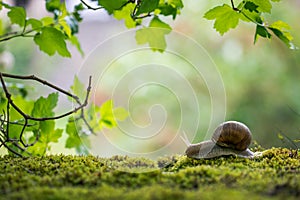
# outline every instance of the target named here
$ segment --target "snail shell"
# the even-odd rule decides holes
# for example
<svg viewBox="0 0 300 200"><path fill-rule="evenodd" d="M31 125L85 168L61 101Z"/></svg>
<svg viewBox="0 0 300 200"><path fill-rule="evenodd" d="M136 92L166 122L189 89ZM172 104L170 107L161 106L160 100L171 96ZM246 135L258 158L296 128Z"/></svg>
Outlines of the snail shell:
<svg viewBox="0 0 300 200"><path fill-rule="evenodd" d="M187 149L184 153L189 157L198 159L205 158L211 158L220 156L225 155L236 155L240 157L250 158L254 156L254 153L247 148L251 143L252 138L252 134L247 126L240 122L234 121L228 121L219 125L214 132L211 140L204 141L196 144L190 144L185 138L185 141L188 145Z"/></svg>

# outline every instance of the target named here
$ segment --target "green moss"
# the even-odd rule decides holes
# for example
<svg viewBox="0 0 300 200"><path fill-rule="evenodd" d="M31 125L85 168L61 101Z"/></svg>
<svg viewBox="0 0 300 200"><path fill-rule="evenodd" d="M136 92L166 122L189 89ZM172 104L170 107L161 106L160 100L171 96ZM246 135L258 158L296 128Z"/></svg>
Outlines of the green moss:
<svg viewBox="0 0 300 200"><path fill-rule="evenodd" d="M292 154L290 150L279 148L265 150L262 157L251 159L245 159L232 156L209 159L196 160L179 155L168 157L163 157L155 161L143 158L132 158L125 156L115 156L111 158L103 158L91 156L74 156L54 155L42 157L18 158L7 156L0 157L0 187L2 199L119 199L135 199L139 198L148 199L196 199L200 197L204 199L246 199L274 199L300 199L300 152Z"/></svg>

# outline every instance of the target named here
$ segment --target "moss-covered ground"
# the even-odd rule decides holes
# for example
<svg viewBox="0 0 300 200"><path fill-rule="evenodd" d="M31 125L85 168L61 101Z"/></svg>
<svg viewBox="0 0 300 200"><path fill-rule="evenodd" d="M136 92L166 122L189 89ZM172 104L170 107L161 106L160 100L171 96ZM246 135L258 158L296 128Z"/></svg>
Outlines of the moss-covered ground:
<svg viewBox="0 0 300 200"><path fill-rule="evenodd" d="M77 156L55 155L40 157L19 158L8 156L0 156L0 184L1 194L0 199L121 199L246 199L300 199L300 155L287 149L274 148L265 151L262 157L251 159L245 159L232 156L201 160L195 160L179 155L168 157L163 157L155 161L143 158L134 158L123 156L115 156L111 158L103 158L91 156Z"/></svg>

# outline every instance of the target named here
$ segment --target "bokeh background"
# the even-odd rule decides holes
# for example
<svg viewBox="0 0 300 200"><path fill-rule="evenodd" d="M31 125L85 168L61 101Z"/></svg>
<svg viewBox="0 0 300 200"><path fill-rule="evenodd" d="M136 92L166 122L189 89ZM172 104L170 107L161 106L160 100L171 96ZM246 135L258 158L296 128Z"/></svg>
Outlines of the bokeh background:
<svg viewBox="0 0 300 200"><path fill-rule="evenodd" d="M289 49L280 41L274 37L271 41L260 38L257 43L253 44L255 25L240 22L238 27L221 36L213 28L213 21L209 21L203 18L204 13L214 6L230 2L221 0L207 1L183 0L184 6L181 13L174 22L168 18L162 19L170 24L172 29L193 39L205 49L217 68L224 84L226 98L225 111L225 120L236 120L241 121L248 125L252 131L254 140L264 147L281 146L294 147L289 142L284 142L278 138L277 134L282 133L291 139L300 139L300 51L293 51ZM1 44L1 48L12 54L6 56L11 66L0 70L17 74L34 74L62 87L69 88L73 81L74 75L78 74L89 56L102 43L127 30L122 21L118 21L109 16L105 12L101 11L87 11L83 13L84 21L80 24L78 37L86 56L82 56L72 45L68 46L72 54L72 58L64 58L57 56L50 57L40 51L31 39L18 38ZM160 140L162 146L167 144L173 134L178 134L178 117L173 117L180 114L177 101L169 96L166 91L160 88L152 87L143 95L136 96L127 108L131 113L131 120L142 127L152 122L148 112L151 106L162 103L167 111L165 116L172 119L165 127L165 131ZM189 139L198 142L207 136L203 133L207 131L211 114L210 95L204 81L197 76L193 76L193 69L187 67L184 72L194 91L201 103L200 108L208 108L201 110L201 121L195 122L193 114L188 119L190 126L199 125L194 134L189 135ZM292 0L273 4L272 13L264 16L270 23L280 19L288 23L292 28L291 32L294 37L294 45L300 46L299 0ZM121 146L134 146L121 138L111 130L104 130L100 135L97 141L99 150L91 153L107 156L119 153L120 149L111 146L104 136L108 134L113 135ZM117 64L121 70L114 70L105 84L107 88L92 94L99 105L110 97L110 88L109 81L120 77L120 73L127 66L132 64L132 60L128 60ZM43 1L28 1L28 16L39 18L47 15ZM54 144L50 153L73 153L75 152L64 148L65 135L58 144ZM103 53L114 52L118 45L127 45L132 40L121 43L114 43L102 49ZM179 148L169 148L163 153L181 153L184 149L184 144L178 142ZM67 104L63 98L62 102L57 111L67 109L72 106ZM79 1L66 1L69 9ZM65 122L59 119L58 126L63 127ZM94 64L96 66L101 65L101 61L97 60ZM187 54L194 49L185 48ZM188 99L182 105L189 104ZM163 54L158 53L159 57L163 58ZM36 89L43 94L43 89ZM133 76L130 81L138 78ZM113 99L117 102L121 100Z"/></svg>

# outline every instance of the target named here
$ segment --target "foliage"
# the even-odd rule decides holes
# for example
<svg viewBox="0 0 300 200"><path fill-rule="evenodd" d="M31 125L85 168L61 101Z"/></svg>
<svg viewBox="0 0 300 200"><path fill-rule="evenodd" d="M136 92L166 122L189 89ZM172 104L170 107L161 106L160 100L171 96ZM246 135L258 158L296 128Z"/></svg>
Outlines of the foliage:
<svg viewBox="0 0 300 200"><path fill-rule="evenodd" d="M31 37L40 50L51 56L55 54L65 57L72 57L67 47L67 42L73 44L83 54L76 36L79 30L79 24L83 19L80 12L87 9L96 11L102 9L106 10L108 14L118 20L123 20L127 28L137 28L136 37L137 44L148 44L155 51L163 52L167 46L165 38L172 30L171 26L166 22L168 17L174 21L184 6L182 0L140 0L136 1L130 0L97 0L98 7L92 7L82 0L71 11L67 10L64 1L56 0L45 0L45 6L47 11L51 13L53 17L43 17L42 19L28 18L25 8L10 5L0 1L0 10L7 10L7 16L11 22L8 26L2 25L4 21L0 20L0 43L19 37ZM15 90L16 92L13 96L13 100L26 115L25 117L15 108L9 108L9 100L3 91L0 92L1 97L0 108L5 111L1 114L1 133L6 136L1 138L9 142L8 147L15 151L19 151L16 145L23 145L26 150L26 154L43 155L51 147L50 143L57 142L62 135L63 130L55 128L54 118L55 114L54 110L58 101L58 93L53 93L45 97L40 97L35 101L29 98L27 89L19 88L13 85L8 87L10 91ZM293 38L289 32L290 28L288 24L279 20L269 25L263 20L263 14L271 13L272 3L281 0L268 0L264 1L254 0L240 1L236 7L231 0L231 5L225 4L211 9L203 17L214 21L214 28L222 35L230 29L236 28L240 20L256 24L256 31L254 37L254 43L260 37L271 38L272 34L276 36L291 48L295 48L291 42ZM117 126L117 120L124 120L128 114L123 108L114 108L113 102L109 100L101 106L91 104L79 113L75 108L76 114L70 117L66 126L66 132L68 136L66 143L66 148L74 148L81 153L88 153L87 147L89 146L88 135L105 127L111 128ZM72 93L81 100L85 97L84 87L75 76L74 84L71 88ZM52 120L34 120L30 118L46 118ZM1 147L6 143L2 142Z"/></svg>
<svg viewBox="0 0 300 200"><path fill-rule="evenodd" d="M299 170L300 166L299 157L289 157L289 149L274 148L264 151L263 157L252 159L237 158L232 156L209 159L196 160L182 156L163 157L156 161L143 158L132 158L125 156L116 156L109 158L103 158L91 156L76 156L54 155L42 157L18 158L8 156L0 157L0 181L1 199L68 199L72 198L81 199L87 198L92 199L136 199L142 197L146 199L200 199L228 199L228 195L232 199L252 199L298 199L300 195Z"/></svg>
<svg viewBox="0 0 300 200"><path fill-rule="evenodd" d="M97 1L99 7L93 8L84 1L75 6L72 12L68 11L64 2L57 0L46 0L46 9L53 14L53 18L47 17L40 19L31 18L27 19L26 14L26 10L22 7L17 7L11 6L2 2L2 9L5 8L9 10L7 15L10 19L11 23L19 26L23 30L19 32L7 33L1 36L0 42L8 40L15 37L33 37L35 43L39 46L40 50L51 56L57 53L62 56L67 57L71 57L66 45L67 40L76 46L81 53L83 53L79 43L75 35L78 33L78 25L83 19L79 13L86 9L94 10L105 9L108 13L118 20L123 20L127 28L142 27L136 31L136 39L138 44L143 44L148 43L153 50L163 52L166 47L165 35L171 32L171 27L161 19L170 16L174 21L183 7L183 2L180 0L141 0L137 1L127 0L115 0L117 1L101 0ZM262 1L254 0L241 1L236 8L232 0L231 5L225 4L212 8L203 17L210 20L215 20L214 24L214 28L222 35L232 28L236 28L240 20L256 24L256 30L254 38L255 43L258 37L271 38L271 32L285 43L290 48L295 48L292 42L293 38L289 32L290 28L288 24L279 20L269 25L263 20L263 13L271 13L272 5L270 0ZM144 18L151 18L149 25L144 25ZM281 0L271 0L273 2L277 2Z"/></svg>
<svg viewBox="0 0 300 200"><path fill-rule="evenodd" d="M296 48L292 42L291 42L293 38L289 32L290 28L289 25L282 21L277 21L269 25L264 20L262 16L263 13L271 13L272 6L270 0L264 0L266 1L253 0L241 1L236 8L234 5L233 0L231 0L232 5L223 4L222 6L218 6L212 9L205 13L204 18L211 20L215 20L214 24L214 28L222 35L230 29L232 28L236 28L240 20L253 23L256 25L256 30L254 38L254 43L257 41L258 37L271 38L271 32L287 45L289 48L294 49ZM271 1L276 2L281 0L271 0Z"/></svg>
<svg viewBox="0 0 300 200"><path fill-rule="evenodd" d="M69 99L80 106L76 107L72 111L56 116L54 110L57 105L59 96L58 92L51 93L46 97L41 96L35 101L28 99L30 93L25 89L15 90L16 86L12 85L6 86L2 76L7 75L1 73L1 81L3 91L0 92L0 109L4 111L1 117L1 145L7 148L11 153L19 155L44 155L51 147L51 143L57 143L63 132L63 129L55 129L55 120L73 114L66 126L66 132L68 136L65 147L68 148L75 148L78 153L83 154L88 154L89 143L87 136L91 133L95 133L105 127L111 128L117 126L117 120L124 120L127 116L127 112L122 108L114 108L112 100L109 100L100 107L92 103L88 106L86 106L89 92L89 87L85 92L84 86L76 76L74 79L74 83L71 87L72 94L48 83L46 85L70 97L73 97ZM20 77L14 76L21 79L28 78L23 76ZM84 111L83 107L88 107ZM32 80L38 80L36 78ZM45 83L44 81L39 81Z"/></svg>

